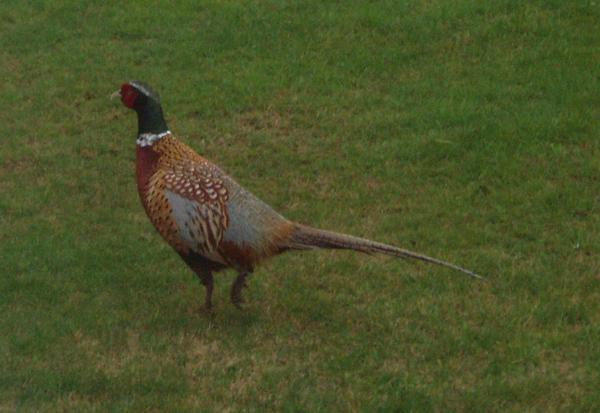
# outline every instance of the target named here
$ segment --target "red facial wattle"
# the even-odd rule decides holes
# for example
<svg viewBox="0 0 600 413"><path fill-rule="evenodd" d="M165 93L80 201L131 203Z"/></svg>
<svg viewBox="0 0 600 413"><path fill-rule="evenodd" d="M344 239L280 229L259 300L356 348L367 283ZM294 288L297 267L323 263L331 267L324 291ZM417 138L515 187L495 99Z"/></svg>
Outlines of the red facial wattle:
<svg viewBox="0 0 600 413"><path fill-rule="evenodd" d="M138 96L138 92L135 89L135 88L130 85L126 83L122 85L120 95L121 93L121 99L124 105L128 107L133 109L135 105L135 102Z"/></svg>

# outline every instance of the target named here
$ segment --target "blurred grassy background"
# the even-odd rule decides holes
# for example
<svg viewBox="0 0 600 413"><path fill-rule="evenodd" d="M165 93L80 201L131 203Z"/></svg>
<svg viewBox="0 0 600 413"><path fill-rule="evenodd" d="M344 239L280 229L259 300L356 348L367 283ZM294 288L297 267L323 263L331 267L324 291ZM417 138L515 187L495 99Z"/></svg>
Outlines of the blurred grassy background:
<svg viewBox="0 0 600 413"><path fill-rule="evenodd" d="M0 121L6 132L0 142L0 411L558 411L600 410L600 184L600 34L600 6L595 1L340 1L66 2L5 0L0 3ZM291 219L391 243L461 264L489 276L486 284L437 267L331 251L287 254L260 267L251 280L246 311L238 312L227 300L232 273L217 276L215 319L201 314L202 287L175 254L158 238L139 205L133 176L136 123L134 115L108 97L124 80L143 79L160 91L170 128L184 141L220 165L246 187Z"/></svg>

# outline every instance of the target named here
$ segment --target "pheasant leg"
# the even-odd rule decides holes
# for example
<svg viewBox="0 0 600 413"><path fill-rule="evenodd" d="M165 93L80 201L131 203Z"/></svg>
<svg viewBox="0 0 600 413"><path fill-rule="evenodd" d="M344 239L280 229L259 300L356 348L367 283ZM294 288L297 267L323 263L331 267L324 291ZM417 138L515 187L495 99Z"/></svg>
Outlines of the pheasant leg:
<svg viewBox="0 0 600 413"><path fill-rule="evenodd" d="M239 273L239 274L233 283L231 289L230 295L231 301L237 308L241 310L243 306L241 306L244 302L242 295L242 289L247 287L246 282L246 278L250 273L246 271Z"/></svg>
<svg viewBox="0 0 600 413"><path fill-rule="evenodd" d="M203 273L198 275L201 282L205 287L205 308L208 313L212 312L212 303L213 281L213 277L211 273Z"/></svg>

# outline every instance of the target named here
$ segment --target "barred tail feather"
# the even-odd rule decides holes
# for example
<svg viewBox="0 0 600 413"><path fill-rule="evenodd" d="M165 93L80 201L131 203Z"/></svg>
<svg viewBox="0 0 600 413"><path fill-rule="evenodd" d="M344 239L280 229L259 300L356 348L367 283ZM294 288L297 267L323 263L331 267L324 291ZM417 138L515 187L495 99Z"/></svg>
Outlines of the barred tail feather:
<svg viewBox="0 0 600 413"><path fill-rule="evenodd" d="M410 258L454 269L479 279L484 279L483 277L472 271L448 262L404 249L358 237L314 228L300 224L295 224L295 228L287 242L287 248L296 249L311 249L316 248L339 249L348 249L366 253L379 253L402 258Z"/></svg>

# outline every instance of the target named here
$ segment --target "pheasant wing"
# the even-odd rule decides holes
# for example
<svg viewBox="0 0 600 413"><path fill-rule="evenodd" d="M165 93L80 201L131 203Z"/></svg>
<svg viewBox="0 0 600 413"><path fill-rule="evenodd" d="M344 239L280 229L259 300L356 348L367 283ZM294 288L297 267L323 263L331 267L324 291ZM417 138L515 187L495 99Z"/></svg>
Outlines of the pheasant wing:
<svg viewBox="0 0 600 413"><path fill-rule="evenodd" d="M165 195L171 207L171 216L175 222L182 243L191 250L213 261L225 263L218 251L218 247L228 226L228 218L226 204L228 197L228 193L218 169L205 161L201 163L191 162L185 165L178 165L166 171L164 178L165 186Z"/></svg>

